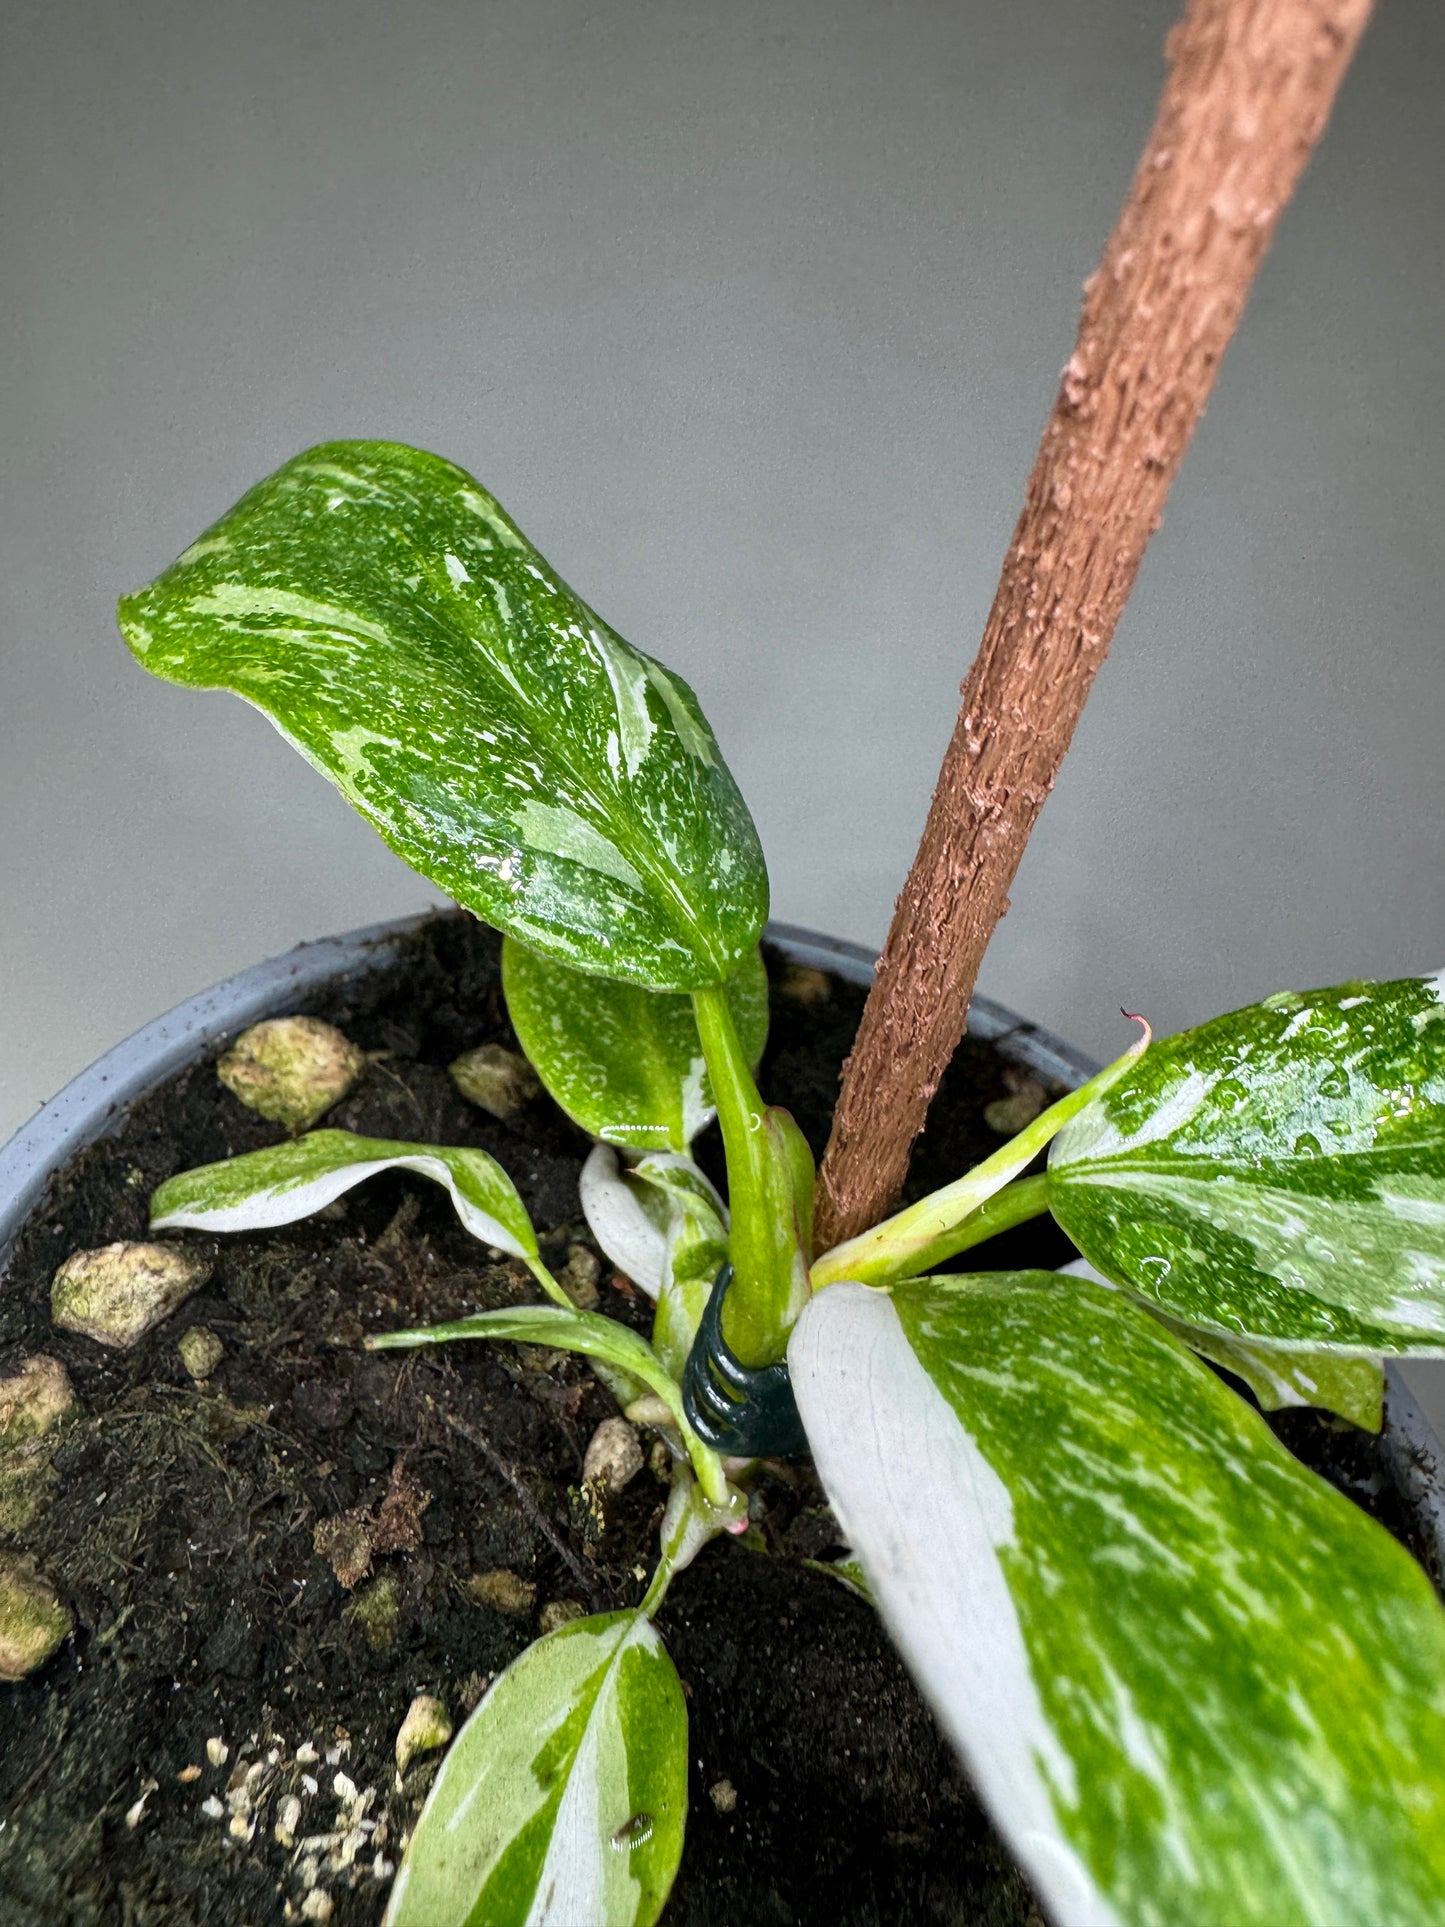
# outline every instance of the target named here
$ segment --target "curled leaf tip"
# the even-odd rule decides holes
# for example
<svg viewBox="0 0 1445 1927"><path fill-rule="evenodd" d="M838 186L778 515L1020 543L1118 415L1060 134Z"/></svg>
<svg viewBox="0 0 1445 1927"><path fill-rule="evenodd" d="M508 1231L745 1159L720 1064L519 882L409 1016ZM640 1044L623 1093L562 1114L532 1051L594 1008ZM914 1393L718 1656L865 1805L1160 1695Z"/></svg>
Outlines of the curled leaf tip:
<svg viewBox="0 0 1445 1927"><path fill-rule="evenodd" d="M1139 1024L1142 1029L1142 1035L1131 1048L1129 1056L1136 1058L1142 1055L1152 1042L1153 1034L1149 1020L1141 1013L1132 1013L1121 1007L1121 1013L1127 1020Z"/></svg>

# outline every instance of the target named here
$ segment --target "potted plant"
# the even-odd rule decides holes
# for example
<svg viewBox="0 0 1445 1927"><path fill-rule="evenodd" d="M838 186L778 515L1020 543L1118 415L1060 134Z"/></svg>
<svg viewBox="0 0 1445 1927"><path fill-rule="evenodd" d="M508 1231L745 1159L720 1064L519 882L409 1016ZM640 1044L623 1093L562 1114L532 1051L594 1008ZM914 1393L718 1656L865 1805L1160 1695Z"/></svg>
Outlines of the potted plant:
<svg viewBox="0 0 1445 1927"><path fill-rule="evenodd" d="M150 1198L152 1231L215 1235L304 1221L376 1174L402 1167L438 1182L471 1235L526 1269L546 1298L365 1338L373 1350L480 1338L585 1355L633 1424L651 1428L671 1458L659 1557L637 1604L556 1625L501 1673L450 1750L391 1893L389 1922L655 1921L679 1863L687 1801L687 1706L653 1618L707 1540L748 1529L748 1489L766 1460L811 1450L857 1560L841 1576L869 1591L1048 1912L1061 1921L1421 1920L1445 1893L1445 1616L1408 1553L1299 1466L1203 1358L1255 1391L1378 1424L1383 1356L1439 1351L1445 1327L1445 1178L1439 1152L1445 1022L1438 979L1283 995L1158 1045L1142 1039L950 1182L891 1213L908 1147L960 1029L975 967L1270 229L1363 22L1346 7L1330 33L1234 45L1229 9L1196 6L1149 155L1089 306L921 850L850 1067L820 1188L804 1134L756 1088L767 877L750 820L690 689L612 632L551 570L481 484L451 464L390 443L338 443L305 452L262 483L121 611L125 637L144 666L177 682L231 688L260 706L412 864L502 933L506 1007L536 1075L596 1143L582 1192L595 1240L657 1307L649 1335L590 1309L547 1262L514 1176L480 1148L326 1128L166 1176ZM1199 226L1197 258L1181 263L1176 237L1229 122L1249 150L1241 93L1274 98L1283 71L1288 115ZM1137 270L1164 329L1191 317L1194 354L1163 383L1171 408L1137 420L1159 377L1101 327ZM1098 1272L941 1272L959 1253L1050 1212ZM416 1500L400 1476L357 1531L371 1546L416 1527ZM67 1305L133 1292L84 1265L55 1284ZM713 1110L726 1148L726 1197L690 1155Z"/></svg>

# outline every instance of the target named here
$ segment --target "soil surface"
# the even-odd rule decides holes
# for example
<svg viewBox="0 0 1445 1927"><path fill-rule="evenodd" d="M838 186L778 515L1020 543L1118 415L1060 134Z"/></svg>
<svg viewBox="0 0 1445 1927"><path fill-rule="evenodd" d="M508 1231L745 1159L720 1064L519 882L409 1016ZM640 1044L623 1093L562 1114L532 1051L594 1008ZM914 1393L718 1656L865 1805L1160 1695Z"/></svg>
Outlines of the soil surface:
<svg viewBox="0 0 1445 1927"><path fill-rule="evenodd" d="M175 1171L282 1140L217 1081L214 1053L131 1110L121 1130L61 1173L22 1238L0 1291L0 1372L42 1351L63 1360L77 1392L48 1504L16 1537L75 1610L76 1632L37 1676L0 1688L0 1927L263 1927L297 1919L376 1927L401 1847L437 1770L434 1752L396 1773L393 1739L415 1694L438 1694L458 1723L551 1615L636 1603L652 1565L666 1474L649 1466L603 1507L580 1482L588 1438L615 1407L581 1360L553 1351L481 1344L366 1355L362 1335L536 1299L528 1274L470 1239L441 1190L416 1177L380 1177L296 1228L224 1239L172 1234L214 1262L207 1284L130 1352L116 1353L50 1324L50 1278L72 1251L146 1236L148 1195ZM758 1486L750 1543L715 1542L676 1583L658 1623L689 1696L692 1777L686 1851L664 1927L1041 1927L1041 1919L868 1607L835 1581L797 1563L838 1551L838 1531L808 1466L780 1466ZM500 993L497 938L459 914L431 920L384 975L306 1004L372 1054L362 1082L324 1122L369 1135L484 1147L516 1181L554 1269L593 1272L576 1179L588 1141L542 1096L504 1125L462 1099L445 1071L452 1057L485 1040L515 1046ZM819 1154L864 993L772 958L774 1026L759 1083L790 1108ZM916 1195L956 1175L1001 1142L984 1109L1030 1100L1017 1069L995 1048L967 1039L940 1090L910 1181ZM1291 1413L1279 1429L1289 1445L1408 1539L1406 1516L1372 1441L1344 1424ZM988 1246L989 1268L1063 1263L1072 1249L1047 1220ZM650 1307L602 1263L599 1308L645 1330ZM198 1326L221 1343L220 1360L197 1383L177 1343ZM714 1131L698 1156L722 1176Z"/></svg>

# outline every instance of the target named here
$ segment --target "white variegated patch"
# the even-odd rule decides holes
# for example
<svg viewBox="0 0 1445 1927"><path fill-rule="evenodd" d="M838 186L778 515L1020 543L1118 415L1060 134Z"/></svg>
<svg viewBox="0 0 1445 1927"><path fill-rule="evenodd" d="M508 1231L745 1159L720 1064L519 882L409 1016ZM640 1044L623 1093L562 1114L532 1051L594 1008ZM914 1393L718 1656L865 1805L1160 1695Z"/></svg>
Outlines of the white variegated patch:
<svg viewBox="0 0 1445 1927"><path fill-rule="evenodd" d="M312 1215L369 1177L394 1169L410 1170L439 1184L449 1193L460 1220L474 1237L525 1261L537 1259L536 1237L525 1209L510 1179L495 1160L479 1149L435 1146L362 1138L343 1131L323 1130L275 1147L178 1174L158 1189L151 1200L152 1229L190 1229L212 1232L243 1232L293 1223Z"/></svg>
<svg viewBox="0 0 1445 1927"><path fill-rule="evenodd" d="M579 1185L584 1214L599 1246L618 1268L659 1305L652 1339L665 1366L680 1378L713 1282L727 1255L729 1212L709 1179L689 1157L661 1152L641 1158L632 1168L624 1167L609 1145L598 1144L584 1163Z"/></svg>
<svg viewBox="0 0 1445 1927"><path fill-rule="evenodd" d="M1253 1413L1124 1292L1045 1272L915 1280L883 1290L843 1282L816 1295L788 1348L794 1390L824 1482L885 1619L1049 1914L1062 1927L1113 1921L1132 1927L1413 1927L1438 1915L1445 1892L1445 1616L1425 1576L1397 1543L1287 1454Z"/></svg>
<svg viewBox="0 0 1445 1927"><path fill-rule="evenodd" d="M1013 1505L1007 1488L922 1367L903 1332L890 1297L876 1288L842 1282L815 1296L793 1333L788 1355L793 1387L820 1475L890 1630L1054 1917L1072 1927L1111 1927L1116 1918L1061 1828L1054 1805L1056 1791L1072 1804L1078 1793L1075 1771L1045 1718L1000 1553L1014 1544Z"/></svg>
<svg viewBox="0 0 1445 1927"><path fill-rule="evenodd" d="M656 1633L642 1613L626 1612L575 1621L532 1645L497 1680L453 1744L424 1808L393 1888L384 1927L453 1927L471 1921L507 1927L652 1927L663 1906L680 1858L687 1798L686 1710L677 1677Z"/></svg>
<svg viewBox="0 0 1445 1927"><path fill-rule="evenodd" d="M1097 1269L1167 1316L1222 1341L1334 1352L1366 1360L1384 1354L1445 1355L1445 1014L1433 982L1415 978L1280 995L1158 1043L1138 1066L1063 1128L1050 1149L1049 1208Z"/></svg>
<svg viewBox="0 0 1445 1927"><path fill-rule="evenodd" d="M628 1179L616 1152L609 1144L597 1143L584 1162L579 1180L580 1201L592 1236L615 1267L655 1301L660 1295L667 1269L667 1202L661 1195Z"/></svg>

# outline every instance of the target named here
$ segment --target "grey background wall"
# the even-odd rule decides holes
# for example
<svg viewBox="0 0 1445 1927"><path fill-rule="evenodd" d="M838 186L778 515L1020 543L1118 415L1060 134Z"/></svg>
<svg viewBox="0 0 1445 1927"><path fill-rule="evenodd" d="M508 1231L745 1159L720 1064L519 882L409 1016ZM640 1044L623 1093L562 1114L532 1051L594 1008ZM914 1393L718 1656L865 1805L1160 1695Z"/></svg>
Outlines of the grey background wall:
<svg viewBox="0 0 1445 1927"><path fill-rule="evenodd" d="M1091 265L1114 218L1154 107L1174 0L735 0L726 7L683 0L410 0L410 4L50 0L10 6L0 139L5 300L0 601L0 1138L109 1042L204 983L304 938L417 908L430 895L252 711L148 683L115 639L113 598L156 572L255 479L313 439L381 434L432 446L476 471L607 618L694 683L762 827L780 916L878 941L912 849ZM1170 1029L1279 988L1438 966L1445 956L1440 890L1444 805L1439 343L1445 282L1445 12L1420 0L1384 0L1320 155L1282 229L990 955L982 987L1100 1053L1121 1043L1121 1002Z"/></svg>

